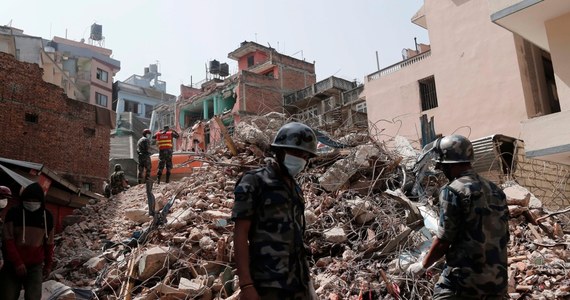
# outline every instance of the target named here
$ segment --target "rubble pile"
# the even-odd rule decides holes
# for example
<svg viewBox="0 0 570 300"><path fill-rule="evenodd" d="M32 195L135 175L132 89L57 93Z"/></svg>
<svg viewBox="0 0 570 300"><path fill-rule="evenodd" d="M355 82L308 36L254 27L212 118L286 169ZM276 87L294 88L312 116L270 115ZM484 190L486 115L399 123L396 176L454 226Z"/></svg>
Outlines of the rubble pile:
<svg viewBox="0 0 570 300"><path fill-rule="evenodd" d="M512 299L522 299L526 294L533 299L567 299L570 295L570 227L569 209L557 212L545 213L539 200L522 187L507 183L504 188L507 198L511 218L509 224L511 235L511 241L509 245L509 294Z"/></svg>
<svg viewBox="0 0 570 300"><path fill-rule="evenodd" d="M233 224L230 220L234 185L243 171L263 165L270 138L287 119L275 114L271 117L246 119L236 127L233 139L240 153L232 158L222 145L204 155L204 165L182 180L153 186L157 211L171 204L164 224L157 223L148 214L145 186L138 185L112 198L77 210L65 220L66 229L56 239L56 268L50 278L69 287L90 289L101 299L238 299L239 284L235 271L232 236ZM298 177L306 196L307 245L316 292L320 299L414 299L429 298L442 266L441 262L432 268L427 278L410 278L404 271L407 265L416 261L429 247L431 239L437 227L437 206L430 201L418 201L401 191L403 157L398 154L370 141L356 147L323 155L313 161L306 172ZM511 238L509 245L509 292L512 299L559 299L570 295L569 278L570 239L567 216L564 212L548 214L537 199L522 187L510 183L503 188L509 199Z"/></svg>

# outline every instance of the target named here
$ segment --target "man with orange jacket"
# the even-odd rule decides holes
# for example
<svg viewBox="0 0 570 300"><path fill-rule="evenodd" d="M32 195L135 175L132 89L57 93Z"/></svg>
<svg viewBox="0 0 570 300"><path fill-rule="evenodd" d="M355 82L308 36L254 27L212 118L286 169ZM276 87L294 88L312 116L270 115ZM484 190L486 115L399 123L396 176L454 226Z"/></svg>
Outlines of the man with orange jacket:
<svg viewBox="0 0 570 300"><path fill-rule="evenodd" d="M170 178L171 170L173 166L172 162L173 146L173 138L179 139L179 134L174 130L170 130L169 126L165 125L162 131L158 131L153 137L156 141L157 145L159 149L159 161L157 175L157 183L160 183L162 171L166 165L166 178L165 182L168 183Z"/></svg>

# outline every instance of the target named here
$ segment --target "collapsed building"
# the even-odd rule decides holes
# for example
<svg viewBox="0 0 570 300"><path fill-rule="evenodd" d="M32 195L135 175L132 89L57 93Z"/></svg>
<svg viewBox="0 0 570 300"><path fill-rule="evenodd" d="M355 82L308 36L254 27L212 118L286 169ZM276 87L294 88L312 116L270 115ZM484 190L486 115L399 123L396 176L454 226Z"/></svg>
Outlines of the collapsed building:
<svg viewBox="0 0 570 300"><path fill-rule="evenodd" d="M211 145L223 143L222 136L224 130L231 134L242 118L253 115L262 115L270 112L287 113L317 129L326 130L336 130L339 126L360 130L367 128L366 108L365 99L358 97L362 91L362 85L333 76L316 83L315 64L282 54L270 47L266 47L254 42L243 41L239 48L229 53L227 57L237 61L238 69L237 74L229 75L227 63L221 63L216 60L211 61L208 69L212 77L199 83L188 86L181 85L181 93L177 100L155 107L151 121L151 128L153 132L167 125L181 133L181 137L177 142L176 149L180 151L204 151Z"/></svg>
<svg viewBox="0 0 570 300"><path fill-rule="evenodd" d="M56 265L48 283L44 283L46 292L71 299L88 295L102 299L238 299L239 289L233 254L231 211L235 182L244 171L263 165L271 139L280 126L289 120L285 115L272 113L264 117L247 116L236 126L232 140L238 152L235 156L223 145L212 147L199 157L203 163L190 177L154 187L150 192L156 200L156 208L166 220L164 225L148 216L146 202L149 194L141 184L111 199L79 209L68 218L64 234L57 236ZM419 164L421 155L400 137L400 147L392 148L372 140L360 141L353 147L324 154L312 160L307 170L298 177L306 198L306 245L310 251L310 266L319 299L429 299L442 266L441 261L431 269L431 277L411 278L403 272L407 265L416 260L428 248L437 224L437 202L434 193L445 181ZM509 273L509 294L512 299L531 299L541 295L546 299L560 299L570 295L570 282L567 269L570 257L567 209L555 211L513 178L501 185L506 194L510 212ZM408 181L422 186L419 193L406 186Z"/></svg>

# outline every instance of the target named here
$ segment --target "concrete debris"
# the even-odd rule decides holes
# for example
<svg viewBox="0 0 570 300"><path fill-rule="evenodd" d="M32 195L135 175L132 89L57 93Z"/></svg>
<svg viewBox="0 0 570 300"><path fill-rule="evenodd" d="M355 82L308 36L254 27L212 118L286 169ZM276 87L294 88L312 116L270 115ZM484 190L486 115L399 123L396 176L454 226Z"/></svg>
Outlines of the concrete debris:
<svg viewBox="0 0 570 300"><path fill-rule="evenodd" d="M150 220L150 216L148 214L148 210L142 209L129 209L125 210L125 217L134 222L138 224L142 224L149 221Z"/></svg>
<svg viewBox="0 0 570 300"><path fill-rule="evenodd" d="M175 258L173 253L167 248L157 246L146 250L141 256L136 264L138 265L138 270L137 275L139 280L146 280L154 276L160 276L160 273L167 270L169 266L175 262Z"/></svg>
<svg viewBox="0 0 570 300"><path fill-rule="evenodd" d="M244 120L244 125L237 127L233 137L239 151L237 156L229 155L224 147L210 149L204 156L209 162L188 177L165 184L155 185L153 191L158 203L157 211L173 199L165 224L155 224L147 214L145 186L137 185L111 199L75 210L66 227L56 240L56 265L50 278L66 286L93 290L98 299L118 299L130 294L132 299L239 299L239 284L235 270L231 215L234 184L244 171L263 164L270 139L263 138L241 139L237 137L272 136L286 120L281 114L275 118L254 117ZM412 279L402 272L402 266L415 260L427 249L437 222L437 204L415 202L420 197L408 195L398 188L392 189L401 167L402 156L369 140L347 152L317 158L298 178L305 193L307 230L306 241L314 284L319 299L358 299L358 295L368 295L369 299L429 299L442 266L437 264L430 278ZM509 291L511 299L561 299L570 295L570 242L568 214L563 212L547 214L532 196L526 201L528 193L512 183L505 187L511 209L509 255ZM354 188L358 182L365 183Z"/></svg>

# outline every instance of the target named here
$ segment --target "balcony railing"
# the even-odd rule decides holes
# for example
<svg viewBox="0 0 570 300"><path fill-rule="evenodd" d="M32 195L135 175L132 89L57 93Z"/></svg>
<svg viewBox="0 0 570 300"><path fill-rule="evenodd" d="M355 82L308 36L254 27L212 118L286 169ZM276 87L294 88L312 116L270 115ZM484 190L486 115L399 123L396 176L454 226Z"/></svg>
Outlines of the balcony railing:
<svg viewBox="0 0 570 300"><path fill-rule="evenodd" d="M398 71L408 66L412 65L425 59L431 55L431 51L427 51L420 54L400 62L383 69L377 72L371 74L367 76L367 81L372 81L378 79L382 77Z"/></svg>
<svg viewBox="0 0 570 300"><path fill-rule="evenodd" d="M337 88L345 91L355 88L356 83L335 77L330 77L325 79L303 89L293 93L284 96L284 104L289 105L295 102L309 98L316 94L321 93L333 88Z"/></svg>

